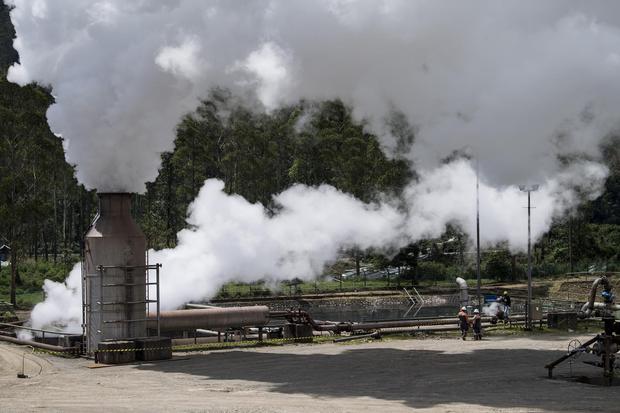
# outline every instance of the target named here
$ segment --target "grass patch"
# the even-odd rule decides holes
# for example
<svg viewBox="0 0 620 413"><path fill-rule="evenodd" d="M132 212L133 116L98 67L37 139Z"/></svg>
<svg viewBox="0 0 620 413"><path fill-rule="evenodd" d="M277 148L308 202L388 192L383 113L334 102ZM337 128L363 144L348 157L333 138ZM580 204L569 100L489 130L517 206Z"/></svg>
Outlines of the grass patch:
<svg viewBox="0 0 620 413"><path fill-rule="evenodd" d="M61 262L55 263L51 261L39 260L29 260L31 259L20 262L18 269L21 283L18 284L16 290L16 299L18 308L29 309L44 299L44 294L42 288L44 281L47 279L57 282L61 282L65 280L74 264L73 262ZM0 301L10 301L10 290L11 270L10 266L4 266L0 268Z"/></svg>
<svg viewBox="0 0 620 413"><path fill-rule="evenodd" d="M349 277L341 281L337 279L329 278L308 281L296 280L273 283L260 282L252 283L244 283L232 282L225 284L214 298L218 299L255 298L278 296L293 296L313 294L391 290L402 290L402 288L411 289L411 280L403 279L379 279L365 280L361 278ZM419 289L446 288L455 289L455 280L440 280L422 280L416 283L415 287ZM484 285L488 285L497 281L484 279L480 282ZM475 285L475 280L467 280L470 286Z"/></svg>
<svg viewBox="0 0 620 413"><path fill-rule="evenodd" d="M29 309L34 307L38 303L43 301L45 297L44 293L41 289L40 291L34 292L23 293L16 296L17 306L19 308L27 308Z"/></svg>

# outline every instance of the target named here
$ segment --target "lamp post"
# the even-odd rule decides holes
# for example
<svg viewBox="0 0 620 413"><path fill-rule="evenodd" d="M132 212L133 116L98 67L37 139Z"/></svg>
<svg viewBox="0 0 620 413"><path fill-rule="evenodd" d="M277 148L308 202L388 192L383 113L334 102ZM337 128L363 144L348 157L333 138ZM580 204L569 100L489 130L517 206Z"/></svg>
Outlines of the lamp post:
<svg viewBox="0 0 620 413"><path fill-rule="evenodd" d="M523 192L527 192L528 196L528 204L527 208L528 212L528 290L527 301L526 318L525 329L530 331L532 326L531 319L532 289L532 284L531 280L532 276L531 251L531 192L538 191L539 185L534 185L528 186L522 185L518 188Z"/></svg>
<svg viewBox="0 0 620 413"><path fill-rule="evenodd" d="M479 164L477 160L476 167L476 262L477 284L477 293L478 309L482 312L483 304L481 298L481 270L480 239L480 205L479 198L480 200L479 191Z"/></svg>

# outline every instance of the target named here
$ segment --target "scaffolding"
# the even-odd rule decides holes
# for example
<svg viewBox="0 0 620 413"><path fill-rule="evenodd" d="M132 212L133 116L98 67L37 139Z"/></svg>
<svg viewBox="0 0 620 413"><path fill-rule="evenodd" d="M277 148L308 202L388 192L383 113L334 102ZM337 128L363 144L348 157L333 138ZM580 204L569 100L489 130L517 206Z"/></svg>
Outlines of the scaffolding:
<svg viewBox="0 0 620 413"><path fill-rule="evenodd" d="M148 265L130 266L98 266L96 273L87 274L83 266L82 293L82 311L83 319L82 328L86 343L86 352L90 354L97 350L94 344L102 341L146 337L152 329L147 328L147 323L155 323L157 336L160 336L160 288L159 284L161 263ZM99 296L96 302L91 302L91 295L88 290L94 286L98 288ZM144 287L144 294L135 294L145 299L132 299L135 290ZM144 277L136 277L145 281L137 281L133 278L135 273L140 274L144 273ZM116 289L114 293L106 293L112 289ZM92 338L93 333L97 335L96 339ZM119 297L124 295L125 299L119 299Z"/></svg>

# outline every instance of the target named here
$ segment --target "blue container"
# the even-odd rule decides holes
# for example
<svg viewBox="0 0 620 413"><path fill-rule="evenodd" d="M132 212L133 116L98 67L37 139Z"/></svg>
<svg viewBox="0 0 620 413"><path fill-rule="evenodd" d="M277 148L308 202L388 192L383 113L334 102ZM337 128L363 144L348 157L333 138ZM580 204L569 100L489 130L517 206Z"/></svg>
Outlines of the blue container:
<svg viewBox="0 0 620 413"><path fill-rule="evenodd" d="M485 294L484 297L484 302L485 304L489 304L497 301L497 295L493 294Z"/></svg>

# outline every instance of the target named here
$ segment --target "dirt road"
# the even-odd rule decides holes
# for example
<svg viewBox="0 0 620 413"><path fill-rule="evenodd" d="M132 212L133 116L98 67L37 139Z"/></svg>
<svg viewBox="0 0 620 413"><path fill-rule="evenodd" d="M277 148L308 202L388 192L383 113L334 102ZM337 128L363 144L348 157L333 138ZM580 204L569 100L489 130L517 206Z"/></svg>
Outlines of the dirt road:
<svg viewBox="0 0 620 413"><path fill-rule="evenodd" d="M161 362L90 369L92 361L29 356L32 360L26 367L27 379L16 379L17 368L21 368L21 347L0 344L0 412L27 412L38 411L71 412L125 411L138 412L171 411L194 412L393 412L416 410L434 412L620 411L620 393L617 387L599 387L560 379L548 380L543 365L564 353L570 337L545 335L531 338L501 337L479 342L442 339L389 340L360 344L293 345L255 349L205 352L201 354L175 355L175 360ZM574 374L600 375L600 370L579 362L572 367ZM557 370L558 375L568 375L568 365Z"/></svg>

